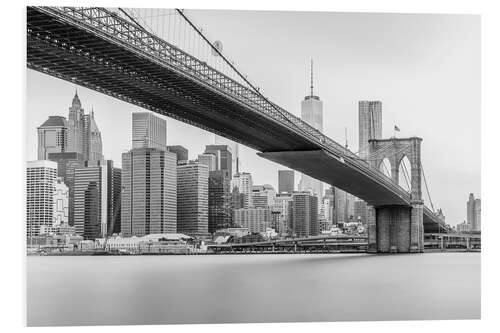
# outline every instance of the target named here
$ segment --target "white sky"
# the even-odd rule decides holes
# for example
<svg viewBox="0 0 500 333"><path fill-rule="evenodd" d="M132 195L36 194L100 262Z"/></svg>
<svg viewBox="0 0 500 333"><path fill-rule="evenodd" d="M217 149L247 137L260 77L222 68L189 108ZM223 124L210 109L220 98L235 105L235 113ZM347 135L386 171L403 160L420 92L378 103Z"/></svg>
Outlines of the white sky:
<svg viewBox="0 0 500 333"><path fill-rule="evenodd" d="M309 92L309 60L313 57L315 66L315 92L324 102L324 133L344 145L344 127L348 127L348 141L351 149L357 152L358 100L370 99L383 101L383 137L392 137L394 123L400 128L399 137L416 135L423 138L422 158L434 205L442 208L449 224L456 225L466 218L466 202L470 191L480 197L480 17L471 15L363 14L286 12L204 11L186 10L187 14L215 39L221 40L226 54L237 62L237 66L260 86L266 96L292 113L300 116L300 102ZM28 69L27 80L26 152L28 160L36 159L36 128L50 115L66 115L76 87L72 84ZM121 152L131 149L131 113L142 110L137 107L78 86L78 94L87 113L93 107L97 124L102 133L104 156L121 166ZM169 145L180 144L189 149L190 159L204 151L204 145L213 143L213 134L168 118L167 140ZM258 157L252 149L240 146L241 170L253 173L254 184L270 183L277 188L277 171L281 166Z"/></svg>

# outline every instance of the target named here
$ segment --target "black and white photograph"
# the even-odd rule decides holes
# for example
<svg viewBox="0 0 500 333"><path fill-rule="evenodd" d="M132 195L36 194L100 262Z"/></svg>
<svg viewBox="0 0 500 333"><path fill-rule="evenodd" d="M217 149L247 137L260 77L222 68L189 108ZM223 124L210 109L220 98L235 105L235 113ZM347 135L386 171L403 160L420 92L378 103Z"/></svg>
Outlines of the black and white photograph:
<svg viewBox="0 0 500 333"><path fill-rule="evenodd" d="M229 324L292 323L482 320L482 228L496 223L495 218L482 221L482 153L495 154L494 150L482 148L482 12L339 10L237 7L182 6L182 2L112 1L112 5L61 4L41 3L24 5L22 121L22 220L16 221L22 232L25 327L147 325ZM495 235L489 232L488 242L494 247Z"/></svg>

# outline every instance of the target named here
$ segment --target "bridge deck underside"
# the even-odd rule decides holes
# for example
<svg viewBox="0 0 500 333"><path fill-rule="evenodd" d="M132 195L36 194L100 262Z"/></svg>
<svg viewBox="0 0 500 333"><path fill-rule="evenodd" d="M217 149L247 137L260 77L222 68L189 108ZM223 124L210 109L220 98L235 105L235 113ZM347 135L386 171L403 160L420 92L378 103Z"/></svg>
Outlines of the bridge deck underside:
<svg viewBox="0 0 500 333"><path fill-rule="evenodd" d="M138 51L119 44L115 41L46 13L33 7L27 7L27 64L29 68L78 84L147 109L221 135L259 151L268 153L277 152L276 157L283 152L318 151L321 147L296 132L293 127L284 122L279 122L264 113L255 112L252 108L217 88L203 83L190 76L177 67L156 61ZM308 159L305 166L298 158L291 163L285 159L277 162L339 187L373 204L403 204L408 205L408 201L378 183L378 190L374 181L367 176L341 163L335 156L322 154L315 157L320 160L319 164L311 163ZM431 225L435 220L424 211L424 223ZM368 189L375 190L371 195Z"/></svg>
<svg viewBox="0 0 500 333"><path fill-rule="evenodd" d="M224 136L260 151L311 149L318 148L314 144L298 135L282 124L253 111L230 96L225 96L219 91L215 91L213 87L202 85L178 70L153 61L123 47L43 13L29 7L27 21L29 30L27 44L27 59L28 67L87 87L187 123Z"/></svg>
<svg viewBox="0 0 500 333"><path fill-rule="evenodd" d="M293 151L269 152L259 153L258 155L272 161L308 174L312 177L335 186L352 194L359 198L364 200L369 204L375 206L400 205L409 206L409 197L402 198L390 191L368 177L349 166L349 161L342 161L322 150L315 150L313 151Z"/></svg>

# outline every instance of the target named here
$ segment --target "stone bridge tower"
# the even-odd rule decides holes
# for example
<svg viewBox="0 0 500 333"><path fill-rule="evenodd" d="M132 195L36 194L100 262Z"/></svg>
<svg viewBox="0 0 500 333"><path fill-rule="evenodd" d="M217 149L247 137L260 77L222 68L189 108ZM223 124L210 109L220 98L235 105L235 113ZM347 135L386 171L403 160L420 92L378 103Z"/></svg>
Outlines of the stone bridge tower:
<svg viewBox="0 0 500 333"><path fill-rule="evenodd" d="M376 156L368 161L372 167L380 170L381 164L386 157L389 161L391 166L391 178L393 182L399 185L399 176L400 166L406 156L410 162L411 175L410 206L381 206L377 207L369 206L367 213L368 241L368 252L423 252L424 248L423 239L423 211L424 207L422 195L421 145L422 139L417 137L405 138L375 139L369 140L369 148L370 156Z"/></svg>

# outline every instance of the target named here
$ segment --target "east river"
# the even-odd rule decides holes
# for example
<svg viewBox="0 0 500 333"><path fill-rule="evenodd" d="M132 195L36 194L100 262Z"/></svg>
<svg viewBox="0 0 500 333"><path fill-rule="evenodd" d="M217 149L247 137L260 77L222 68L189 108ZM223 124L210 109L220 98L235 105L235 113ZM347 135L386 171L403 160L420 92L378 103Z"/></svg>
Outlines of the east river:
<svg viewBox="0 0 500 333"><path fill-rule="evenodd" d="M62 325L93 325L280 322L381 320L458 319L475 319L480 317L480 253L428 253L407 255L332 254L254 255L144 256L31 256L27 258L27 320L29 326Z"/></svg>

